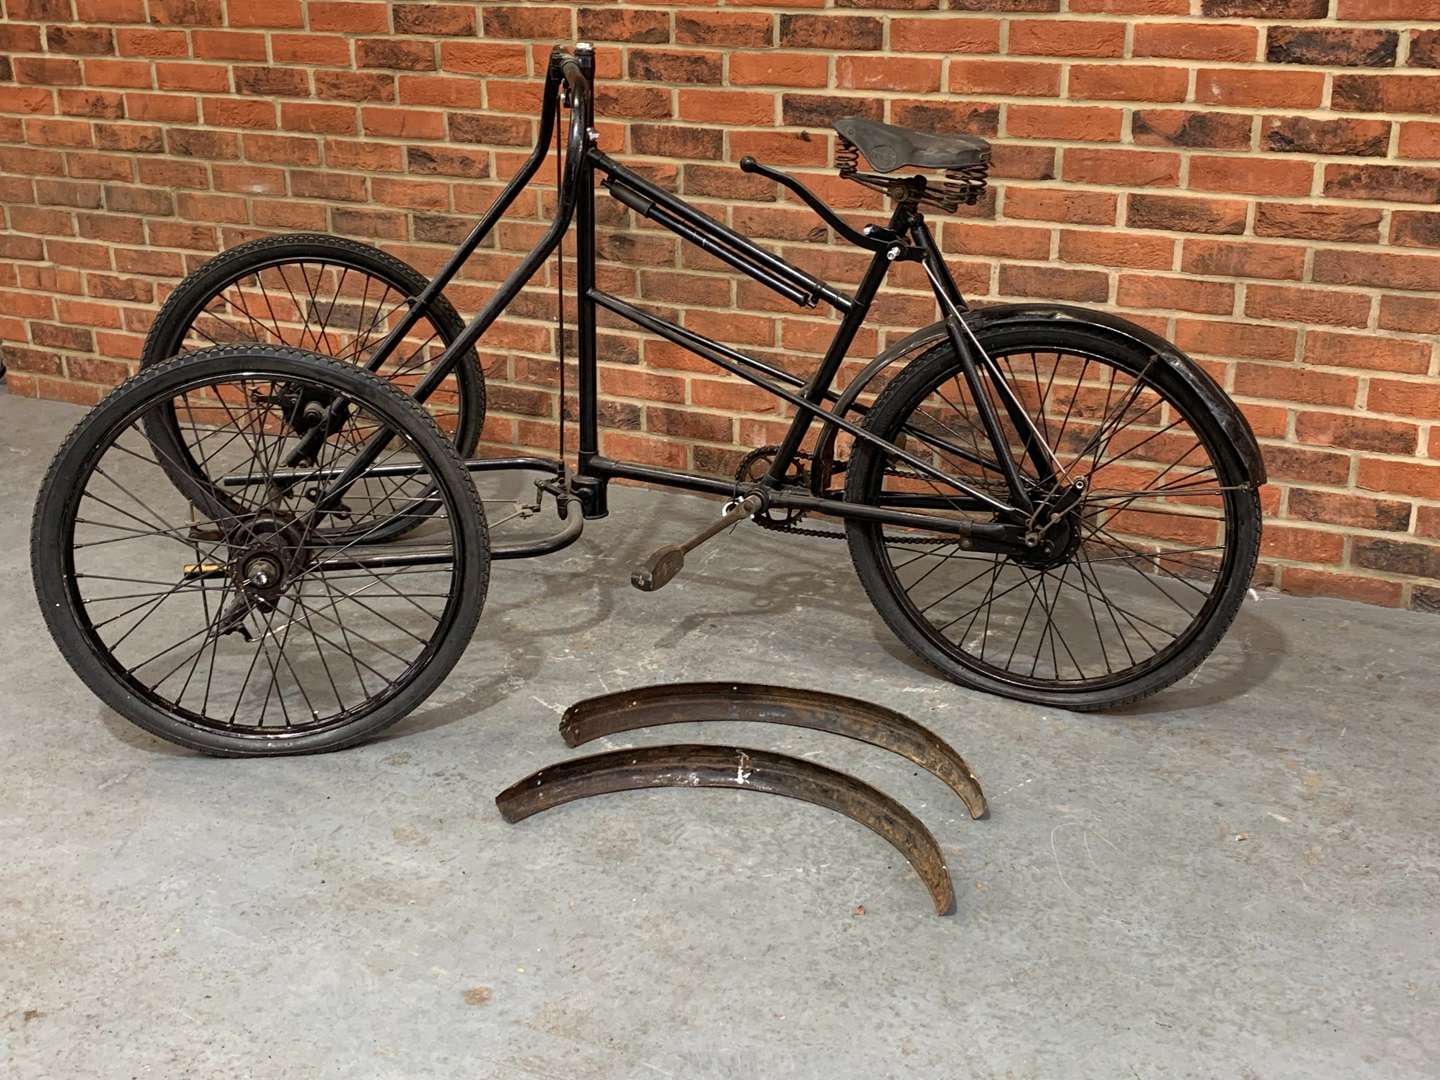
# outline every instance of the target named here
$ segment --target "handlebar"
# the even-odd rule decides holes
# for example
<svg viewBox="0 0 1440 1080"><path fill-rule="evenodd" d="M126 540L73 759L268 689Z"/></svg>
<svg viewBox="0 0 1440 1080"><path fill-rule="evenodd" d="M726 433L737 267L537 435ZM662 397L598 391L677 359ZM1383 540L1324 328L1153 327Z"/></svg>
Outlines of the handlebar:
<svg viewBox="0 0 1440 1080"><path fill-rule="evenodd" d="M785 173L759 162L752 156L746 155L738 162L740 171L764 176L794 192L838 234L854 245L872 251L885 251L892 242L857 231L842 219L817 196L799 181Z"/></svg>

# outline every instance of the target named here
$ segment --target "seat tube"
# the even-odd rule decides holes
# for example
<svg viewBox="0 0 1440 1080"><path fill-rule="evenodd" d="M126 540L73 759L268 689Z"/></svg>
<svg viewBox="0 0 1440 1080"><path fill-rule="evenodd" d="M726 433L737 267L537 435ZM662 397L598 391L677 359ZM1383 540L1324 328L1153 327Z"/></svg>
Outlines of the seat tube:
<svg viewBox="0 0 1440 1080"><path fill-rule="evenodd" d="M823 359L800 395L809 402L819 404L833 383L856 335L864 323L874 299L900 249L899 240L884 250L876 252L854 296L853 306L845 315ZM800 448L814 418L813 413L799 409L779 447L764 480L765 486L778 486ZM890 233L903 237L910 210L903 204L896 207L889 225Z"/></svg>
<svg viewBox="0 0 1440 1080"><path fill-rule="evenodd" d="M594 171L591 155L593 144L593 95L588 95L585 104L587 115L583 117L586 134L585 154L578 174L579 190L576 194L575 220L577 244L576 274L578 359L579 462L582 473L588 458L598 453L597 322L597 308L591 294L595 286L596 270ZM576 45L575 56L593 87L595 70L594 46L583 42ZM564 401L560 403L563 424Z"/></svg>

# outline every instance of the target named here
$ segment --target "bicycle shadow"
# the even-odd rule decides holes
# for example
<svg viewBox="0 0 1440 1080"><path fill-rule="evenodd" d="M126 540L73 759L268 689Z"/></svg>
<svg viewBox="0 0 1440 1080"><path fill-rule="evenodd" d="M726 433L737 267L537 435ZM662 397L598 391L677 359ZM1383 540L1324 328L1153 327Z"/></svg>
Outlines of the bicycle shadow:
<svg viewBox="0 0 1440 1080"><path fill-rule="evenodd" d="M1278 667L1285 655L1286 638L1277 625L1250 606L1242 609L1217 650L1196 670L1176 684L1138 702L1085 715L1121 718L1152 718L1218 706L1238 698L1262 685ZM907 648L884 627L877 614L876 640L882 649L901 664L942 681L949 681L937 668Z"/></svg>

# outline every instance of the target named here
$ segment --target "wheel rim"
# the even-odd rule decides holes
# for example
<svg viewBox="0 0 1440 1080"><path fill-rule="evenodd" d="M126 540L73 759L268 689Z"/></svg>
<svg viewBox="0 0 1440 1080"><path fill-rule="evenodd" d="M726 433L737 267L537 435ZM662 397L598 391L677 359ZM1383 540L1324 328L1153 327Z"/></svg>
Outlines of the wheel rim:
<svg viewBox="0 0 1440 1080"><path fill-rule="evenodd" d="M410 292L360 265L337 256L299 259L278 256L245 268L214 289L197 310L194 306L158 346L160 359L217 345L253 343L290 346L362 366L414 300ZM451 338L446 327L424 315L375 374L409 393L429 372ZM477 418L471 417L454 371L429 394L425 404L440 429L466 454L478 432ZM203 467L173 417L162 411L151 422L164 425L175 441L172 456L199 476ZM336 530L336 535L356 535L375 523L358 516L351 525Z"/></svg>
<svg viewBox="0 0 1440 1080"><path fill-rule="evenodd" d="M416 491L426 491L425 532L403 551L445 558L444 566L356 569L349 561L371 550L364 535L338 540L323 530L313 501L267 482L227 489L222 499L213 485L193 485L188 498L173 484L164 451L146 433L146 420L157 408L171 408L213 472L263 479L274 476L299 440L284 423L282 401L296 386L334 394L338 387L322 378L252 371L221 376L196 376L137 405L99 433L63 509L59 530L70 609L86 644L123 686L151 707L186 725L235 737L274 740L313 735L354 723L398 697L430 663L462 611L466 540L452 490L437 480L434 452L371 408L342 394L351 415L317 453L313 471L340 470L369 435L384 428L392 440L377 464L415 464L418 475L387 480L395 505L414 505Z"/></svg>
<svg viewBox="0 0 1440 1080"><path fill-rule="evenodd" d="M1084 349L992 351L1030 421L1007 414L988 379L985 388L1023 474L1042 494L1077 478L1087 483L1075 510L1056 518L1046 539L1059 539L1062 557L1025 560L964 550L958 540L912 530L874 529L882 570L911 622L938 648L968 669L1015 688L1081 693L1104 690L1131 682L1164 665L1200 633L1221 600L1237 558L1241 486L1227 481L1218 450L1202 425L1193 424L1147 366L1134 367ZM961 456L993 457L968 388L959 374L935 380L915 395L903 429L906 449L990 495L1007 497L999 472ZM928 493L950 504L944 515L991 522L996 516L911 471L875 469L870 495L883 504L891 493Z"/></svg>

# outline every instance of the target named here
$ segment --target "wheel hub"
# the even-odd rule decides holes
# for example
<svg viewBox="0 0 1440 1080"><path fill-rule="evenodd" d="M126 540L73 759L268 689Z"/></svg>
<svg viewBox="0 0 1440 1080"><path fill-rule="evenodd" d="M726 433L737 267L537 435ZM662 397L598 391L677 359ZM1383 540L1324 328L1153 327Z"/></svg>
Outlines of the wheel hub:
<svg viewBox="0 0 1440 1080"><path fill-rule="evenodd" d="M302 530L296 521L267 516L248 521L231 545L232 580L238 593L252 605L268 612L274 609L287 588L307 564L307 553Z"/></svg>
<svg viewBox="0 0 1440 1080"><path fill-rule="evenodd" d="M1026 536L1026 551L1011 557L1017 562L1032 569L1045 570L1060 566L1070 560L1083 538L1082 519L1087 482L1083 478L1067 483L1055 482L1047 493L1038 500Z"/></svg>

